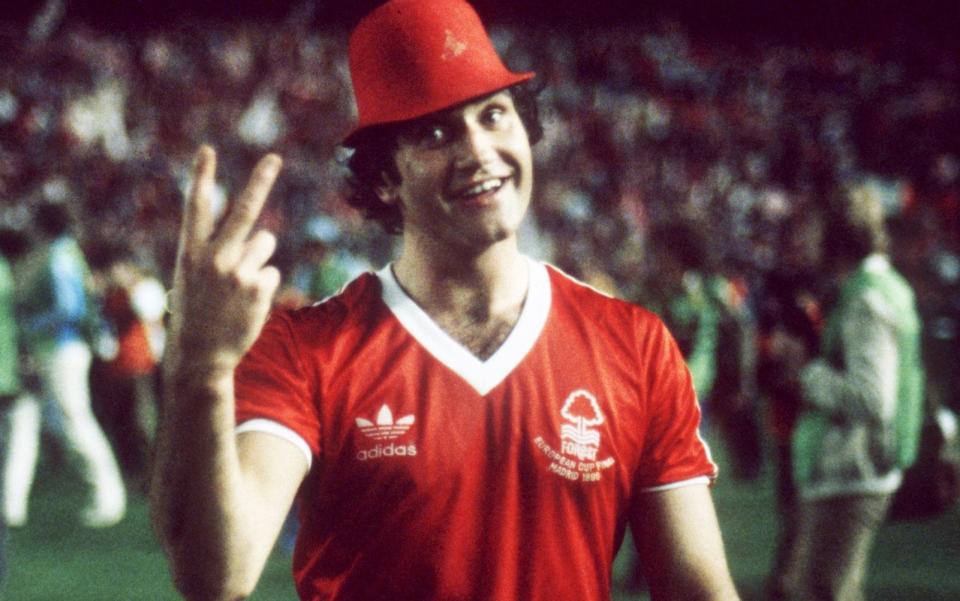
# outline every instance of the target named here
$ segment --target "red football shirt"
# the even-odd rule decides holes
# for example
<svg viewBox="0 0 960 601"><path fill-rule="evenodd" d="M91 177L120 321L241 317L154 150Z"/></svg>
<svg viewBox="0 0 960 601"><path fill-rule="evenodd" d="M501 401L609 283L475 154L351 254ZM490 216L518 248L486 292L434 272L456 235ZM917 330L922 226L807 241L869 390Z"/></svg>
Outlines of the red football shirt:
<svg viewBox="0 0 960 601"><path fill-rule="evenodd" d="M274 314L236 374L238 430L266 430L299 444L313 464L299 495L301 526L294 556L294 575L303 600L503 600L596 601L610 599L612 562L637 496L654 490L710 481L717 472L697 431L700 417L689 373L675 344L658 317L636 306L607 297L548 266L531 261L530 286L520 319L501 349L482 362L442 331L402 290L388 269L361 276L336 297L314 307Z"/></svg>

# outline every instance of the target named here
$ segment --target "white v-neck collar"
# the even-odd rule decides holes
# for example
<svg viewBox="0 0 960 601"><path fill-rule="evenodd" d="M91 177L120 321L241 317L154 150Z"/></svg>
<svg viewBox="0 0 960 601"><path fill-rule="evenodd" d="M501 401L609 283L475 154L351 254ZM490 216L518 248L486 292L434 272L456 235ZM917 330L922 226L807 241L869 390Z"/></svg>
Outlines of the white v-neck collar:
<svg viewBox="0 0 960 601"><path fill-rule="evenodd" d="M401 324L429 353L463 379L481 395L485 395L505 379L524 358L536 342L546 323L551 303L551 292L549 276L545 265L528 258L529 270L529 281L527 295L517 323L505 341L493 355L485 360L481 360L445 332L406 293L398 283L389 264L376 273L382 285L382 299Z"/></svg>

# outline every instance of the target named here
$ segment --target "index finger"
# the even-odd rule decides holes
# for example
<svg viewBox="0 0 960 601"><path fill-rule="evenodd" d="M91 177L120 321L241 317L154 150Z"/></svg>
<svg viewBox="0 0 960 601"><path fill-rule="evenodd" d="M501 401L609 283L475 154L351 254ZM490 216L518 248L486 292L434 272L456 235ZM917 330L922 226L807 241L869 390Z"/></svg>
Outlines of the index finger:
<svg viewBox="0 0 960 601"><path fill-rule="evenodd" d="M252 229L260 213L279 171L282 161L278 155L271 153L262 158L255 167L245 189L231 206L216 237L221 245L245 240Z"/></svg>
<svg viewBox="0 0 960 601"><path fill-rule="evenodd" d="M192 185L186 199L180 234L180 247L185 250L193 250L200 246L211 234L213 227L213 220L211 206L211 200L216 168L216 154L210 146L204 145L198 149L195 160Z"/></svg>

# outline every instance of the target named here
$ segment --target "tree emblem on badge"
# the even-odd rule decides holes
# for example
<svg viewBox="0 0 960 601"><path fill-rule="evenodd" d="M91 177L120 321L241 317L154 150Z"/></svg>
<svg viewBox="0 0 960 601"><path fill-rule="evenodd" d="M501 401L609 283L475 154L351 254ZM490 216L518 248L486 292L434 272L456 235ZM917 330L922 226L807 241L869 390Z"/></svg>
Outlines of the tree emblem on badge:
<svg viewBox="0 0 960 601"><path fill-rule="evenodd" d="M605 420L595 396L583 389L577 389L567 397L561 410L561 416L570 422L561 426L561 440L563 453L576 457L581 460L595 460L600 445L600 432L590 427L602 424Z"/></svg>

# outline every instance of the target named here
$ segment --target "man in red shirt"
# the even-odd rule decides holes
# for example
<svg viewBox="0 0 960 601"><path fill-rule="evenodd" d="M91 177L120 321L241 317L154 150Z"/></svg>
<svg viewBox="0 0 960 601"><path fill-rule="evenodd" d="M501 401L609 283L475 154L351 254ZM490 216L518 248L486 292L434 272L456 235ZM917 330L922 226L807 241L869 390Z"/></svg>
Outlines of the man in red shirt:
<svg viewBox="0 0 960 601"><path fill-rule="evenodd" d="M350 37L350 66L361 121L344 143L354 148L352 204L402 238L400 257L379 271L359 276L338 295L310 308L267 316L280 274L266 263L276 243L271 233L250 231L281 165L278 156L265 156L217 229L209 211L215 156L208 147L201 150L182 228L166 366L166 408L160 432L153 512L180 590L190 599L242 599L252 592L295 495L299 498L301 527L293 560L300 599L483 600L609 600L612 560L630 523L656 599L735 599L708 486L717 472L697 431L700 416L689 374L671 337L651 312L605 296L520 253L516 234L532 196L530 97L519 86L533 75L510 73L499 60L474 10L462 0L393 0L366 16Z"/></svg>

